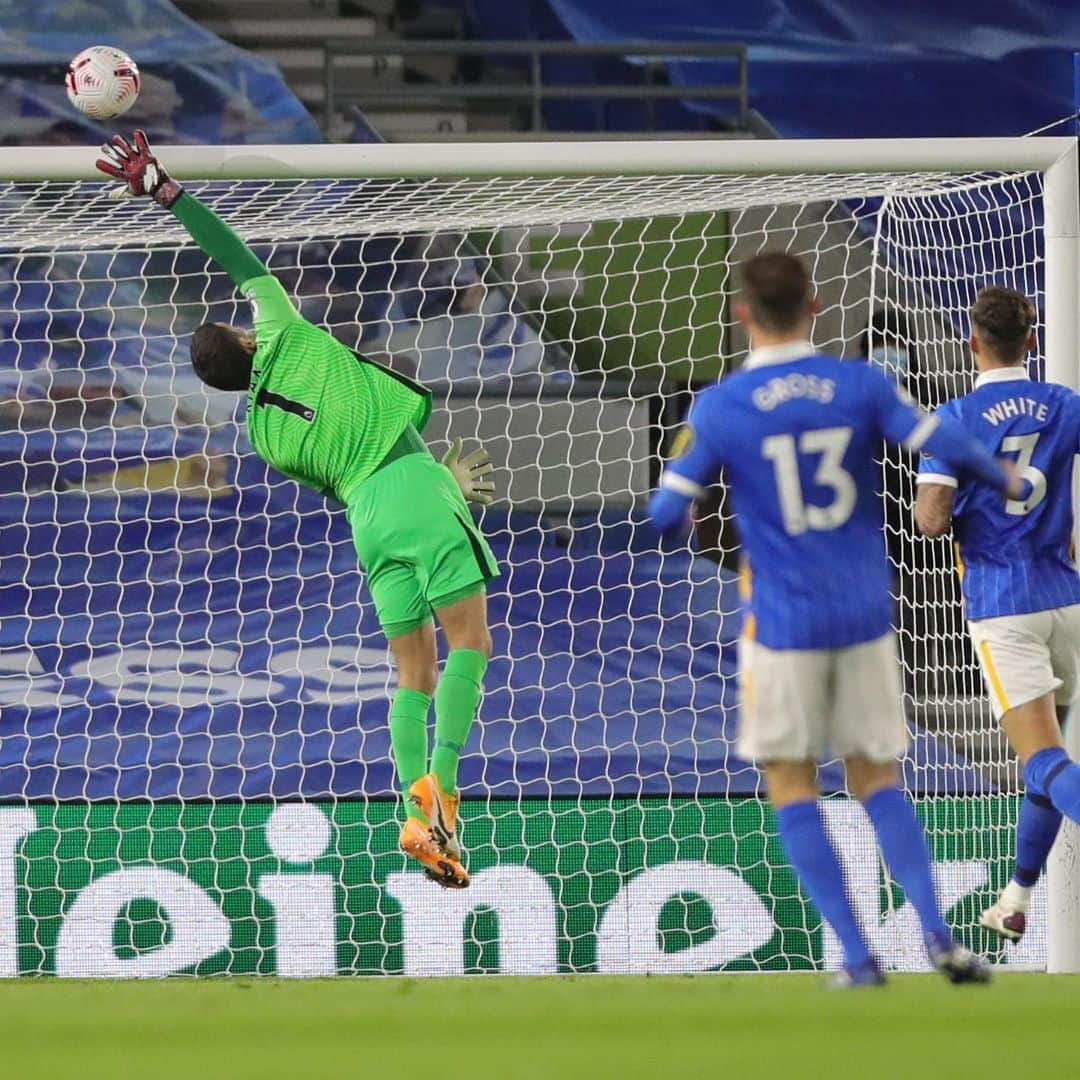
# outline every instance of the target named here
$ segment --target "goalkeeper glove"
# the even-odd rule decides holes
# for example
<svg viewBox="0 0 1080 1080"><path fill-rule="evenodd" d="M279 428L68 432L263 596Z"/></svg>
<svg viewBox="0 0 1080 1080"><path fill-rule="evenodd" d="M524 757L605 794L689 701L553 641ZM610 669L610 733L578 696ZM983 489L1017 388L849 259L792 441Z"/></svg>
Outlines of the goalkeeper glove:
<svg viewBox="0 0 1080 1080"><path fill-rule="evenodd" d="M176 202L183 190L182 186L170 178L154 155L149 145L144 131L136 130L130 144L122 135L114 135L110 143L104 144L101 149L103 156L97 160L96 167L105 174L123 181L126 186L119 191L122 195L134 196L149 195L164 208L169 208Z"/></svg>
<svg viewBox="0 0 1080 1080"><path fill-rule="evenodd" d="M461 457L462 439L457 438L441 462L452 474L466 500L488 505L492 500L495 489L494 483L482 478L493 471L489 454L482 446L463 458Z"/></svg>

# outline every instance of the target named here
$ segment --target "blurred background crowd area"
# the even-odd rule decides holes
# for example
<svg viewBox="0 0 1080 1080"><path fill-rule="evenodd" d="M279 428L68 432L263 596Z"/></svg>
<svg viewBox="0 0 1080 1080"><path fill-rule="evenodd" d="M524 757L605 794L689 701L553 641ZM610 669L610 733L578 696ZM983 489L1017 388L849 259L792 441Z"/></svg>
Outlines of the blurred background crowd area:
<svg viewBox="0 0 1080 1080"><path fill-rule="evenodd" d="M1072 110L1071 50L1080 46L1080 8L1066 0L998 0L954 5L951 13L925 0L898 6L875 0L802 0L791 2L628 4L607 0L177 0L10 0L0 27L0 142L9 145L97 145L111 133L71 108L62 86L66 62L90 42L116 44L136 58L143 78L140 98L118 126L143 127L158 144L500 139L683 136L722 138L1003 135L1022 133ZM700 348L636 348L630 360L603 355L537 317L536 294L576 293L578 326L589 324L584 309L633 302L636 338L664 337L665 327L647 310L654 294L670 303L675 297L645 280L639 297L593 296L583 275L495 257L514 250L514 237L369 236L351 243L280 245L266 254L301 297L305 315L327 324L348 346L370 352L428 382L469 388L537 378L560 391L572 376L617 375L620 383L691 385L714 377L746 343L700 335ZM57 252L43 263L0 258L0 287L19 299L0 314L0 341L18 344L21 371L71 358L87 301L66 296L79 276L116 278L130 296L143 269L136 253L106 263L83 256L78 266ZM185 305L217 318L232 290L182 261L162 334L186 334ZM878 314L879 341L863 342L868 323L825 327L829 345L853 356L900 346L898 330ZM717 288L711 281L689 298L715 322L724 314L702 299ZM673 271L645 260L631 268L642 279ZM711 248L698 257L701 265L722 265L728 252ZM125 334L110 361L126 362ZM872 229L871 215L859 213L859 229Z"/></svg>
<svg viewBox="0 0 1080 1080"><path fill-rule="evenodd" d="M492 667L490 741L477 759L506 763L513 776L471 776L477 791L532 776L541 790L602 791L612 778L628 792L667 791L671 774L689 792L755 790L756 774L731 756L738 543L719 487L702 504L697 549L723 571L683 550L662 552L633 518L695 390L741 360L747 348L728 312L733 265L762 246L785 245L812 264L822 306L814 343L850 357L868 357L929 406L965 388L965 308L992 269L1039 297L1040 178L987 187L977 208L946 192L898 231L876 197L743 198L742 208L596 220L584 196L558 225L436 231L410 227L283 240L261 225L255 247L307 316L351 347L433 385L439 398L428 436L482 437L500 464L505 500L484 518L506 574L493 599L493 624L512 626L510 661ZM1080 8L1071 0L969 0L945 8L928 0L716 0L515 0L7 0L0 21L0 140L14 156L40 145L86 146L88 159L111 131L74 111L62 85L67 60L92 43L122 47L139 63L143 92L118 128L144 127L155 145L643 138L746 139L1020 135L1073 112L1072 50L1080 48ZM114 707L109 689L87 685L87 640L113 671L117 649L163 648L161 665L175 667L177 642L241 643L240 670L270 670L267 650L315 640L329 657L350 634L376 635L373 609L358 599L355 560L343 518L257 463L242 434L243 400L204 393L187 364L187 335L203 320L247 321L232 284L189 245L114 234L18 245L0 229L0 517L6 577L0 592L0 649L33 647L44 678L69 689L64 712L54 691L18 677L7 707L24 707L42 766L31 778L20 771L27 747L6 739L3 775L15 793L326 795L328 762L359 768L353 688L327 706L296 708L213 700L183 709L185 736L161 749L175 719L134 698L123 702L117 743L78 734ZM915 677L960 668L947 709L917 714L908 788L941 793L1003 783L1003 751L973 719L960 762L938 738L978 691L954 592L927 596L947 556L915 543L909 519L910 461L896 456L886 470L889 545L900 574L901 648L912 702L934 696ZM0 183L0 222L35 220L52 205L37 185ZM548 746L574 746L582 736L628 748L595 776L575 771L590 755L550 755ZM367 779L339 768L340 793L387 788L388 772ZM655 761L599 729L604 722L655 750ZM275 732L280 761L263 769L262 729ZM385 731L385 705L365 702L365 728ZM241 730L247 759L240 770L223 748ZM234 659L199 655L186 663L231 669ZM279 735L291 723L306 741L299 749ZM685 641L696 642L692 670L680 658ZM181 176L213 201L215 187Z"/></svg>
<svg viewBox="0 0 1080 1080"><path fill-rule="evenodd" d="M941 7L928 0L816 0L654 4L596 0L93 0L9 0L0 27L0 144L98 146L113 130L78 113L67 100L62 79L69 58L92 42L116 45L136 58L143 79L139 100L115 125L145 128L157 145L473 140L1017 135L1073 111L1072 49L1080 48L1080 7L1066 0L982 0ZM763 244L780 243L812 260L823 310L815 332L817 345L876 362L929 407L958 389L966 305L1005 243L1012 246L1018 286L1039 296L1038 193L1035 189L978 215L979 231L958 239L932 221L921 223L902 272L908 304L880 303L873 291L875 250L890 262L890 227L873 199L745 212L634 219L483 232L403 232L265 244L258 249L309 318L355 349L460 398L627 394L651 400L650 451L661 451L696 388L739 362L747 346L727 312L731 265ZM137 237L112 237L107 249L6 250L0 234L0 469L38 469L43 483L86 482L87 462L174 455L181 443L233 438L214 427L242 420L243 403L206 397L185 362L187 334L202 321L244 319L231 284L191 248L139 247ZM0 189L3 210L20 215L36 195L29 184ZM733 538L721 531L714 547L734 550Z"/></svg>
<svg viewBox="0 0 1080 1080"><path fill-rule="evenodd" d="M91 42L116 44L136 58L143 76L141 98L129 118L161 141L224 143L294 143L326 138L403 140L520 137L546 132L604 134L655 131L742 136L774 131L785 137L951 136L1021 134L1073 110L1071 52L1080 44L1080 10L1068 0L970 0L943 6L924 0L897 5L878 0L830 0L627 3L614 0L234 0L9 0L0 27L0 139L9 144L95 143L106 131L70 110L61 85L67 60ZM623 47L629 42L644 46L637 55Z"/></svg>
<svg viewBox="0 0 1080 1080"><path fill-rule="evenodd" d="M135 56L143 78L139 100L116 124L124 131L143 126L157 145L560 138L671 137L715 138L1014 135L1072 111L1072 48L1080 48L1080 8L1066 0L967 2L945 12L927 0L892 6L880 0L831 0L642 4L605 0L93 0L9 0L0 27L0 141L9 147L100 144L112 131L73 110L62 86L66 62L90 43L114 44ZM696 215L478 233L400 233L278 243L258 249L309 317L354 348L447 392L656 396L654 450L680 418L692 390L739 361L747 346L726 310L730 268L745 250L779 242L812 258L821 293L818 345L876 361L927 405L941 401L964 335L963 298L938 296L943 282L968 277L976 289L985 248L1020 238L1021 286L1038 295L1036 240L1039 210L1037 193L980 217L981 233L958 244L929 232L906 273L925 307L947 307L942 332L912 331L913 311L881 307L870 293L871 239L888 255L889 236L873 200L760 214ZM208 402L182 360L186 336L201 320L241 318L230 283L191 249L138 248L137 237L117 237L108 250L6 250L0 234L0 446L0 460L57 459L57 432L76 439L70 454L85 457L86 439L116 440L127 426L213 424L242 419L230 403ZM27 186L9 185L0 193L6 212L21 213L35 192ZM954 344L925 348L919 336Z"/></svg>

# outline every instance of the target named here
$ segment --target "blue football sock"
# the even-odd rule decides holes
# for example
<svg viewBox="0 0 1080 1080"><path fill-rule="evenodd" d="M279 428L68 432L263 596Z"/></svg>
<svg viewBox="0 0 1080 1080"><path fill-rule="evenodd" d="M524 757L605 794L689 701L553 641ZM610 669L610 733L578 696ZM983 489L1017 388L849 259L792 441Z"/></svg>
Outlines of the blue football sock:
<svg viewBox="0 0 1080 1080"><path fill-rule="evenodd" d="M1047 797L1028 790L1024 797L1020 808L1016 832L1016 861L1013 879L1020 887L1031 888L1036 884L1058 832L1062 817L1061 813Z"/></svg>
<svg viewBox="0 0 1080 1080"><path fill-rule="evenodd" d="M846 894L840 864L825 831L818 802L814 799L787 805L776 812L780 835L789 860L807 894L837 935L842 945L846 966L860 966L873 961Z"/></svg>
<svg viewBox="0 0 1080 1080"><path fill-rule="evenodd" d="M873 825L887 865L918 914L925 937L944 949L951 945L952 937L938 904L931 871L929 854L922 828L911 805L898 787L886 787L876 792L866 800L864 805Z"/></svg>
<svg viewBox="0 0 1080 1080"><path fill-rule="evenodd" d="M1073 762L1063 748L1055 747L1039 751L1028 760L1024 772L1025 784L1028 792L1046 796L1058 810L1073 821L1080 823L1080 766Z"/></svg>

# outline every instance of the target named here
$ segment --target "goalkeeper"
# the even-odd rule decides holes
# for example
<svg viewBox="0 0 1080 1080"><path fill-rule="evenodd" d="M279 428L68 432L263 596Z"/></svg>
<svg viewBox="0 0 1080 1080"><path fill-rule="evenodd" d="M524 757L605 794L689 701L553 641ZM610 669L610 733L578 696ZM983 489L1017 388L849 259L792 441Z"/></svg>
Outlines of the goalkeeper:
<svg viewBox="0 0 1080 1080"><path fill-rule="evenodd" d="M471 517L465 501L489 502L495 486L483 477L492 469L483 450L461 459L459 441L439 465L420 436L431 411L431 394L425 387L355 354L326 332L303 319L278 281L221 219L166 174L139 130L131 143L118 135L105 145L96 167L125 183L128 195L149 196L176 216L203 251L226 271L252 305L254 331L215 322L197 327L190 340L191 361L200 379L215 389L248 393L247 425L251 443L261 458L294 480L345 505L356 548L379 618L397 663L399 682L390 713L391 746L407 813L399 844L440 885L460 889L470 884L456 832L458 763L476 712L491 647L486 608L486 583L498 574L494 557ZM449 650L442 678L438 678L433 612L445 633ZM435 744L429 767L427 717L434 696Z"/></svg>

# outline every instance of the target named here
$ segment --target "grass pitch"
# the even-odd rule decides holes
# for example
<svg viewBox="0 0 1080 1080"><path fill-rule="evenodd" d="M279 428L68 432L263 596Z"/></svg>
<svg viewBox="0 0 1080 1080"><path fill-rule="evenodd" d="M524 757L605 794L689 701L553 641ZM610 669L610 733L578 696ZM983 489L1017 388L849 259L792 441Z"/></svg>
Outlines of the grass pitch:
<svg viewBox="0 0 1080 1080"><path fill-rule="evenodd" d="M1080 1076L1075 1033L1080 977L1004 974L988 987L951 987L935 976L897 976L886 989L827 993L819 976L773 975L648 977L472 978L454 980L354 979L302 982L226 979L110 983L32 980L0 983L0 1038L5 1076L44 1078L239 1078L406 1077L589 1080L608 1078L776 1077L781 1078L980 1078L1003 1075Z"/></svg>

